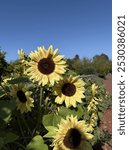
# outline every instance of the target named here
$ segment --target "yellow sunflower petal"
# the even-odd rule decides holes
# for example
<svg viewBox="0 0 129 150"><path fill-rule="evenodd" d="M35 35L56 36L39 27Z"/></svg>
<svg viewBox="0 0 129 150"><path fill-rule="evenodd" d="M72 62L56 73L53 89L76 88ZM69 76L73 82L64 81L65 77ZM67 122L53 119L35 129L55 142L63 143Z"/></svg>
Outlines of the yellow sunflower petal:
<svg viewBox="0 0 129 150"><path fill-rule="evenodd" d="M67 108L71 106L70 102L70 98L68 97L65 98L65 103Z"/></svg>
<svg viewBox="0 0 129 150"><path fill-rule="evenodd" d="M39 86L41 83L43 86L47 84L54 85L55 82L62 78L62 74L64 74L66 70L66 65L64 60L62 60L64 56L60 55L57 54L57 48L54 52L52 45L46 51L44 47L38 47L38 51L32 52L31 52L29 56L30 56L31 60L28 64L30 66L27 70L26 73L27 71L28 77L29 75L31 80L35 81L39 82Z"/></svg>
<svg viewBox="0 0 129 150"><path fill-rule="evenodd" d="M53 51L53 58L57 56L58 54L58 49L55 49L54 53Z"/></svg>
<svg viewBox="0 0 129 150"><path fill-rule="evenodd" d="M62 100L64 99L58 96L57 98L56 96L55 102L59 104L62 104L64 100Z"/></svg>
<svg viewBox="0 0 129 150"><path fill-rule="evenodd" d="M34 101L32 97L31 96L32 92L31 91L27 91L27 87L23 84L19 83L21 84L15 85L14 84L11 88L11 92L10 93L14 98L15 96L16 100L17 110L20 110L21 113L25 113L29 111L31 111L31 107L34 107L33 103Z"/></svg>
<svg viewBox="0 0 129 150"><path fill-rule="evenodd" d="M83 81L81 81L81 79L77 77L76 77L71 76L67 77L62 80L61 80L56 84L54 89L55 89L57 96L61 95L61 92L64 96L65 94L65 99L64 99L66 107L72 107L70 106L76 107L76 102L82 103L82 98L85 98L84 91L85 93L85 89L84 86ZM83 83L81 85L80 82L81 82ZM78 86L79 83L79 87Z"/></svg>
<svg viewBox="0 0 129 150"><path fill-rule="evenodd" d="M87 133L87 128L86 130L87 125L86 125L84 120L80 121L77 120L77 116L75 117L74 118L71 114L71 116L67 116L66 119L61 119L60 123L58 124L58 128L56 130L56 134L57 135L53 136L53 141L52 146L54 146L54 149L57 150L69 150L78 149L80 150L85 148L83 143L84 142L93 138L93 135L89 133ZM70 139L72 138L74 139L76 136L76 140L74 140L71 142Z"/></svg>
<svg viewBox="0 0 129 150"><path fill-rule="evenodd" d="M56 62L57 62L63 59L64 57L64 55L59 55L54 58L52 59Z"/></svg>

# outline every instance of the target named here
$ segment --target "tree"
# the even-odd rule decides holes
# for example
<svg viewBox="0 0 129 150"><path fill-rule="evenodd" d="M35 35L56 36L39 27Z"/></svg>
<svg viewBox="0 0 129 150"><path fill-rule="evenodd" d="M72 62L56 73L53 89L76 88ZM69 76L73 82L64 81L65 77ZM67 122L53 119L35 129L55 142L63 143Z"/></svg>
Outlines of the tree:
<svg viewBox="0 0 129 150"><path fill-rule="evenodd" d="M78 54L76 54L74 58L75 60L79 60L80 58Z"/></svg>
<svg viewBox="0 0 129 150"><path fill-rule="evenodd" d="M5 76L11 73L12 71L12 69L10 65L5 59L6 52L2 51L0 47L0 78L3 76Z"/></svg>
<svg viewBox="0 0 129 150"><path fill-rule="evenodd" d="M0 50L0 75L4 74L6 72L7 66L8 65L5 59L5 55L6 53Z"/></svg>
<svg viewBox="0 0 129 150"><path fill-rule="evenodd" d="M96 70L96 71L100 77L104 77L109 73L111 73L111 69L112 71L111 67L112 69L111 62L108 57L107 55L102 53L101 55L95 55L93 58L93 62L92 63Z"/></svg>

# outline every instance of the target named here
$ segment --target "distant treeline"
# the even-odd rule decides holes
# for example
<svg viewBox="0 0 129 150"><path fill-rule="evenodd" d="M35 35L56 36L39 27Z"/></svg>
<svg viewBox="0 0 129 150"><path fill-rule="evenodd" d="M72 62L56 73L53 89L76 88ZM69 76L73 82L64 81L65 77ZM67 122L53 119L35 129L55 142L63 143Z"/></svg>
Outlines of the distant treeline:
<svg viewBox="0 0 129 150"><path fill-rule="evenodd" d="M108 73L112 73L112 62L106 54L102 54L100 55L96 55L91 59L85 57L81 59L80 59L79 55L74 55L76 56L72 59L67 59L67 63L69 67L69 69L75 72L80 75L94 74L104 78ZM2 75L8 75L15 70L16 73L16 70L19 74L22 70L22 69L19 64L20 63L19 60L16 60L12 62L8 63L5 59L6 52L4 52L0 50L0 79Z"/></svg>
<svg viewBox="0 0 129 150"><path fill-rule="evenodd" d="M8 78L11 74L11 73L15 71L16 72L19 74L22 72L23 72L23 67L20 65L20 61L18 60L13 61L9 62L7 62L5 58L6 54L6 52L5 52L0 49L0 79L1 81L1 77L4 76L8 76Z"/></svg>
<svg viewBox="0 0 129 150"><path fill-rule="evenodd" d="M69 68L70 69L76 72L76 73L81 75L94 74L104 78L108 73L112 73L112 62L107 55L102 53L101 55L96 55L91 59L85 57L81 59L80 58L78 54L72 59L67 59L67 61Z"/></svg>

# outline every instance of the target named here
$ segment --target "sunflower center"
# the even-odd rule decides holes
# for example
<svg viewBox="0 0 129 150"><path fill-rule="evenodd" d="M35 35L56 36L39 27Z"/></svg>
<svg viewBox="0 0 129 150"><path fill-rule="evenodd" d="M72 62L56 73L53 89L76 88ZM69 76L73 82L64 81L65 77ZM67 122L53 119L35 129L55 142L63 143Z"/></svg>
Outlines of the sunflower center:
<svg viewBox="0 0 129 150"><path fill-rule="evenodd" d="M49 58L45 58L41 59L38 63L38 69L41 73L45 74L49 74L53 72L55 68L55 64L53 60Z"/></svg>
<svg viewBox="0 0 129 150"><path fill-rule="evenodd" d="M63 141L65 146L69 148L73 148L71 149L76 148L80 145L81 141L81 134L77 129L73 128L71 128L67 133Z"/></svg>
<svg viewBox="0 0 129 150"><path fill-rule="evenodd" d="M20 102L25 103L27 100L25 93L21 90L17 91L17 96Z"/></svg>
<svg viewBox="0 0 129 150"><path fill-rule="evenodd" d="M62 93L67 96L73 96L75 94L76 90L76 88L74 84L69 83L65 83L62 88Z"/></svg>

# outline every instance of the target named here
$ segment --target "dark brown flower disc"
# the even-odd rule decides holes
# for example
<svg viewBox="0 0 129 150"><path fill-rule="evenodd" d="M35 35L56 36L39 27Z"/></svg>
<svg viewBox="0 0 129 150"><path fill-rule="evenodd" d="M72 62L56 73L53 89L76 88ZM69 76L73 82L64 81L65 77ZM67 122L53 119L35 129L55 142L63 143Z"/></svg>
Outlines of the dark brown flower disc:
<svg viewBox="0 0 129 150"><path fill-rule="evenodd" d="M81 141L81 134L77 129L73 128L72 128L69 130L68 131L63 141L65 146L69 148L74 149L78 147L80 145Z"/></svg>
<svg viewBox="0 0 129 150"><path fill-rule="evenodd" d="M76 88L74 84L69 83L65 83L62 87L62 93L67 96L73 96L75 94L76 90Z"/></svg>
<svg viewBox="0 0 129 150"><path fill-rule="evenodd" d="M25 93L21 90L17 91L17 96L20 102L25 103L27 100Z"/></svg>
<svg viewBox="0 0 129 150"><path fill-rule="evenodd" d="M38 63L38 70L42 73L47 75L48 74L52 73L53 72L55 68L55 64L53 60L49 58L45 58L41 59Z"/></svg>

